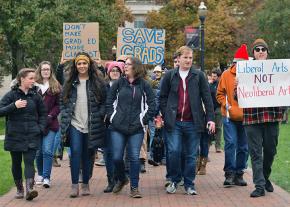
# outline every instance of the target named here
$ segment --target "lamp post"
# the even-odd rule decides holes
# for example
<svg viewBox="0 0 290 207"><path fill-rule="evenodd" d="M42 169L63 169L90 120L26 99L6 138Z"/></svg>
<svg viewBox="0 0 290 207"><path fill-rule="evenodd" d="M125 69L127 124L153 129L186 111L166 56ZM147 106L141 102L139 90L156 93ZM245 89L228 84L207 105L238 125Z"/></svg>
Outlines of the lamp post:
<svg viewBox="0 0 290 207"><path fill-rule="evenodd" d="M204 34L204 24L207 12L207 8L204 3L202 0L198 8L198 13L201 24L200 26L201 38L201 45L200 52L201 50L200 60L201 70L204 71L204 58L205 48L204 37L205 39Z"/></svg>
<svg viewBox="0 0 290 207"><path fill-rule="evenodd" d="M115 45L113 45L112 49L113 61L116 61L116 51L117 49Z"/></svg>

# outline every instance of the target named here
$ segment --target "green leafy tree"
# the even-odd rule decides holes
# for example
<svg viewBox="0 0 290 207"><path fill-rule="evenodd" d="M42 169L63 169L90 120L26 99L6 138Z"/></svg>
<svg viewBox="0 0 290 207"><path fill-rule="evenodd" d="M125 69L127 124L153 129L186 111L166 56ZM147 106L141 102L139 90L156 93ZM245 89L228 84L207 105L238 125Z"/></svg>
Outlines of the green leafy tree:
<svg viewBox="0 0 290 207"><path fill-rule="evenodd" d="M270 54L271 58L290 58L290 1L286 0L266 0L265 4L261 7L260 11L256 13L255 18L257 19L258 31L257 33L266 40L269 45L270 49Z"/></svg>
<svg viewBox="0 0 290 207"><path fill-rule="evenodd" d="M121 1L84 0L57 0L37 0L11 1L1 0L0 15L0 35L2 35L8 46L7 55L11 60L11 65L12 77L16 76L18 69L29 66L35 67L41 60L50 60L56 65L60 58L62 50L62 30L63 22L99 22L100 30L100 51L103 58L108 58L113 43L116 42L117 27L123 24L124 20L132 21L132 16ZM5 62L9 62L9 58Z"/></svg>
<svg viewBox="0 0 290 207"><path fill-rule="evenodd" d="M209 70L220 65L227 65L228 62L232 60L233 53L244 40L239 36L239 32L246 21L244 21L257 5L258 0L241 1L233 0L208 0L204 2L208 8L208 13L205 22L205 57L206 69ZM197 27L200 25L197 13L197 10L201 0L171 0L159 11L154 11L148 14L147 27L154 28L154 27L166 29L166 58L167 62L171 62L172 56L176 49L185 44L184 27L189 25ZM199 62L199 54L194 53L196 62Z"/></svg>

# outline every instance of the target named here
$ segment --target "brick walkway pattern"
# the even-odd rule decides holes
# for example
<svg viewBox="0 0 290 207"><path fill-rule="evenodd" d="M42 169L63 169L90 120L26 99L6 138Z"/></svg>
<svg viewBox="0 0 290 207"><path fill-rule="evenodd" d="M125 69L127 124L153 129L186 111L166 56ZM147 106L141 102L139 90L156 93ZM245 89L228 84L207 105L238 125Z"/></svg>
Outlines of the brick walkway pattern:
<svg viewBox="0 0 290 207"><path fill-rule="evenodd" d="M290 207L290 194L286 192L277 186L274 186L275 190L273 193L266 193L266 196L258 198L250 198L249 195L254 188L252 182L251 171L247 170L245 174L245 178L249 185L246 187L241 187L223 188L223 171L224 153L217 154L211 151L210 156L211 162L208 163L207 171L207 175L198 175L196 179L196 188L199 195L193 196L185 195L183 187L179 187L176 194L166 194L164 187L164 182L165 166L154 167L147 165L147 173L140 175L140 190L143 195L143 199L133 199L129 197L129 185L126 186L120 194L116 195L111 193L107 194L103 193L103 190L106 185L106 174L105 167L95 167L93 178L90 183L91 195L84 197L81 196L75 199L69 198L70 186L70 173L67 159L61 162L62 167L58 168L53 168L52 177L52 186L48 189L41 187L37 187L40 196L28 203L25 199L17 200L13 198L16 189L14 188L8 193L0 198L0 207L59 207L93 207L93 206L108 207L187 207L191 206L196 207L284 207Z"/></svg>

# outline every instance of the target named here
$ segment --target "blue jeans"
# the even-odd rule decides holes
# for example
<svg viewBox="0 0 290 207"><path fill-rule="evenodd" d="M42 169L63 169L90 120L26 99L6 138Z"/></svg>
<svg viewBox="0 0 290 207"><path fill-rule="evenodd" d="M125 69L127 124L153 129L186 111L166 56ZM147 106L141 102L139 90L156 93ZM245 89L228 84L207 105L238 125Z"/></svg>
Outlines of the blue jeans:
<svg viewBox="0 0 290 207"><path fill-rule="evenodd" d="M209 135L207 131L206 131L201 134L200 147L200 151L199 153L200 157L208 158L206 157L208 157L209 149Z"/></svg>
<svg viewBox="0 0 290 207"><path fill-rule="evenodd" d="M55 140L54 145L53 154L56 155L57 151L60 152L60 148L61 136L61 130L59 129L56 134L55 136Z"/></svg>
<svg viewBox="0 0 290 207"><path fill-rule="evenodd" d="M110 129L108 129L106 130L105 147L103 148L104 152L103 154L106 165L107 177L113 181L115 177L114 174L114 169L113 156L112 139L110 132Z"/></svg>
<svg viewBox="0 0 290 207"><path fill-rule="evenodd" d="M50 179L51 172L52 166L53 153L55 136L56 132L50 130L46 136L41 139L41 146L37 153L36 157L36 161L38 173L38 175L42 176L44 178Z"/></svg>
<svg viewBox="0 0 290 207"><path fill-rule="evenodd" d="M244 127L241 121L233 121L223 117L223 129L225 144L224 148L225 154L225 160L224 169L225 173L233 173L242 174L244 169L246 169L246 167L248 156L248 146L247 139Z"/></svg>
<svg viewBox="0 0 290 207"><path fill-rule="evenodd" d="M167 146L168 160L169 164L168 173L172 182L177 183L181 181L181 175L185 176L184 177L184 187L186 188L194 186L195 172L196 161L196 157L200 141L201 133L197 132L195 125L191 122L186 122L176 121L174 129L170 132L166 131ZM182 170L182 153L184 153L184 170Z"/></svg>
<svg viewBox="0 0 290 207"><path fill-rule="evenodd" d="M77 130L74 126L70 125L69 130L70 141L71 159L71 178L72 184L78 184L79 178L80 164L82 164L82 170L83 182L84 184L88 184L90 172L91 172L91 163L92 161L90 155L95 152L93 150L89 150L88 145L88 133L83 133Z"/></svg>
<svg viewBox="0 0 290 207"><path fill-rule="evenodd" d="M124 161L123 159L125 147L127 151L130 164L129 172L130 176L130 181L131 187L138 188L139 178L140 163L139 158L140 150L142 145L144 136L144 132L142 131L136 134L130 135L125 135L117 131L113 130L111 130L112 145L113 153L113 159L115 166L117 179L120 181L124 181L126 179Z"/></svg>
<svg viewBox="0 0 290 207"><path fill-rule="evenodd" d="M154 139L155 133L155 126L154 121L149 121L148 125L150 138L149 143L149 151L150 159L153 159L153 148L152 144Z"/></svg>

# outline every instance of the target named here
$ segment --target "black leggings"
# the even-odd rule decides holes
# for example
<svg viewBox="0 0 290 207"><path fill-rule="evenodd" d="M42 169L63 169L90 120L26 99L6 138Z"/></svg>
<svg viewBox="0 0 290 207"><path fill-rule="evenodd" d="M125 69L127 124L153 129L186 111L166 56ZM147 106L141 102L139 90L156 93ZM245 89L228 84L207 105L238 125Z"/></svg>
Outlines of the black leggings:
<svg viewBox="0 0 290 207"><path fill-rule="evenodd" d="M14 180L21 180L22 178L22 165L21 167L22 161L22 157L23 155L24 165L24 175L26 179L29 178L34 178L35 173L34 162L36 155L36 150L32 149L27 150L29 151L23 152L14 152L12 151L10 152L12 161L12 166L11 168Z"/></svg>

